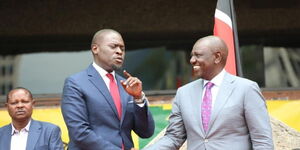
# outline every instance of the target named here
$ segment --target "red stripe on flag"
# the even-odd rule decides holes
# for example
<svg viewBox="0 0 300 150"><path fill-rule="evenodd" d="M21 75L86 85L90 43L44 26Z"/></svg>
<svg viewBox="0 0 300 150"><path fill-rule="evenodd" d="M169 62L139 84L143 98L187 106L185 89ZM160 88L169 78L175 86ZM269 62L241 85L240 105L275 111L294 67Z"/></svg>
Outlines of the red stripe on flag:
<svg viewBox="0 0 300 150"><path fill-rule="evenodd" d="M224 40L228 47L228 55L226 64L225 69L230 73L234 75L238 75L236 73L236 66L235 53L233 32L231 28L225 23L219 19L217 18L215 18L214 33L215 36L218 36Z"/></svg>

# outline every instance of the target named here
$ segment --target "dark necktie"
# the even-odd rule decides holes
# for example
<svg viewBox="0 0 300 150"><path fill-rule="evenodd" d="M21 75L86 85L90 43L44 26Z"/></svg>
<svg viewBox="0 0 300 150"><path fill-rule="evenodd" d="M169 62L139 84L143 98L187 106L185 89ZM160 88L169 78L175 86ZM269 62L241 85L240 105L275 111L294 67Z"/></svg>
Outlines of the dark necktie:
<svg viewBox="0 0 300 150"><path fill-rule="evenodd" d="M206 85L206 89L205 93L203 97L201 108L201 114L203 127L205 131L205 133L208 129L208 127L211 115L212 101L212 97L211 88L212 88L214 84L210 82L209 81Z"/></svg>

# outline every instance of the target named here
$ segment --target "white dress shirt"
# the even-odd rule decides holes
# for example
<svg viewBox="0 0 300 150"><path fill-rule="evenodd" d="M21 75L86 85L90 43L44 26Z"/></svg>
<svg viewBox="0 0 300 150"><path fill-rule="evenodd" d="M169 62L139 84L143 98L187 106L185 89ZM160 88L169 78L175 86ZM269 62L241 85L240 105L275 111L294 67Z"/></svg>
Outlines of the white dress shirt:
<svg viewBox="0 0 300 150"><path fill-rule="evenodd" d="M110 79L105 75L108 74L108 72L99 66L94 62L93 62L92 66L93 64L93 66L100 75L104 81L108 89L109 91L110 89L109 87ZM113 75L114 79L114 82L117 84L115 76L115 71L111 71L113 72L109 72Z"/></svg>
<svg viewBox="0 0 300 150"><path fill-rule="evenodd" d="M20 130L21 131L16 130L12 123L11 124L12 127L11 138L10 150L26 150L27 141L29 130L30 125L31 123L31 119L26 126L24 126L26 127Z"/></svg>
<svg viewBox="0 0 300 150"><path fill-rule="evenodd" d="M208 82L211 82L215 85L211 88L212 98L212 111L213 109L217 95L219 91L219 89L224 78L225 72L224 68L223 70L210 81L206 80L204 80L203 89L204 89L202 95L202 100L205 92L206 90L206 88L205 87Z"/></svg>

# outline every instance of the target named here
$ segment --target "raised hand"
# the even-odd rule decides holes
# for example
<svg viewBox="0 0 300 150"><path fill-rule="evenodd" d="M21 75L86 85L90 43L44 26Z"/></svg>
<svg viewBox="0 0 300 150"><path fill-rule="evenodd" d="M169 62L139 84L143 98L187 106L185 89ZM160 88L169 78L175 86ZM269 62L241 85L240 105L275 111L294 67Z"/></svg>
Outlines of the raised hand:
<svg viewBox="0 0 300 150"><path fill-rule="evenodd" d="M124 70L123 72L126 78L127 78L126 81L120 80L122 81L120 81L125 90L128 94L132 96L136 99L140 99L142 96L142 82L136 77L132 77L129 73Z"/></svg>

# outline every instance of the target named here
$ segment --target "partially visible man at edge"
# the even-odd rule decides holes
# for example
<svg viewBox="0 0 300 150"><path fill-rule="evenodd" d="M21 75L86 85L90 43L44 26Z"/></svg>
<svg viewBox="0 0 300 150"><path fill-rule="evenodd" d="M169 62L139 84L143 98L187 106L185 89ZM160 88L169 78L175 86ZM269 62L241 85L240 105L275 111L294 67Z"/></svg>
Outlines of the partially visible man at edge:
<svg viewBox="0 0 300 150"><path fill-rule="evenodd" d="M46 122L38 121L31 118L32 114L33 107L35 103L35 101L32 96L31 92L27 89L22 87L18 87L10 91L7 95L6 104L8 112L12 119L12 123L1 128L0 129L0 150L63 150L63 144L61 138L61 132L59 127L53 124Z"/></svg>
<svg viewBox="0 0 300 150"><path fill-rule="evenodd" d="M115 73L115 70L120 69L123 64L125 53L125 45L123 40L121 34L114 30L110 29L103 29L95 33L91 45L91 50L94 60L92 64L85 70L69 77L65 81L62 100L62 111L65 122L68 128L70 140L69 147L70 150L127 150L134 147L131 135L132 130L139 136L143 138L147 138L153 135L154 131L154 122L148 107L147 99L142 91L142 82L136 77L131 76L128 72L124 71L124 75L126 79Z"/></svg>
<svg viewBox="0 0 300 150"><path fill-rule="evenodd" d="M256 82L240 77L234 76L226 72L224 68L226 63L228 52L226 44L221 38L214 36L208 36L198 40L194 45L191 54L190 62L193 68L194 75L199 79L185 85L178 89L174 100L168 126L165 134L160 140L144 150L178 150L187 139L187 150L273 150L272 130L270 125L269 116L266 107L265 101Z"/></svg>

